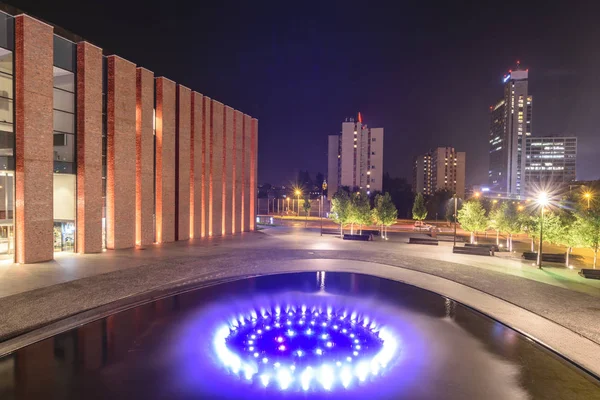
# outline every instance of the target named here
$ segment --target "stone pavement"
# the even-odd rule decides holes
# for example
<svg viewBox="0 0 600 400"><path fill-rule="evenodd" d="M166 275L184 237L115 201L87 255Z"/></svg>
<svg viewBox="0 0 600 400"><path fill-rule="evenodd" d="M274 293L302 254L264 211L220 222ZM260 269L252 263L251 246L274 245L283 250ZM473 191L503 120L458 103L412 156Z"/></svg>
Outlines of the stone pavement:
<svg viewBox="0 0 600 400"><path fill-rule="evenodd" d="M111 251L103 254L62 256L50 263L30 265L0 265L0 339L6 339L63 318L113 302L159 289L172 288L191 282L198 283L229 277L278 272L278 263L291 260L314 259L332 259L368 261L428 273L466 285L502 299L555 322L600 344L600 281L583 280L574 271L559 267L546 268L540 271L528 264L506 258L452 255L450 245L432 246L407 245L404 237L396 237L389 241L357 242L346 242L331 236L320 237L317 230L277 227L227 238L216 238L158 246L142 250ZM316 270L307 261L306 270Z"/></svg>

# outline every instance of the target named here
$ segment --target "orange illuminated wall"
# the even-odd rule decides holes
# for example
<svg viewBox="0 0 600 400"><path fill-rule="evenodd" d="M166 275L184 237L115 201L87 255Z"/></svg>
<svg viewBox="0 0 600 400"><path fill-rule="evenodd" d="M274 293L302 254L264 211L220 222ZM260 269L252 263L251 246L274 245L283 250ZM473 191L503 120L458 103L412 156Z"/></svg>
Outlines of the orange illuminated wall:
<svg viewBox="0 0 600 400"><path fill-rule="evenodd" d="M155 190L156 240L159 243L175 241L175 150L176 86L175 82L159 76L156 80L156 105L155 134L156 138L155 155L156 162L155 181Z"/></svg>
<svg viewBox="0 0 600 400"><path fill-rule="evenodd" d="M15 135L16 143L15 200L16 262L25 263L51 260L53 256L53 113L53 30L51 26L25 15L15 16Z"/></svg>
<svg viewBox="0 0 600 400"><path fill-rule="evenodd" d="M190 238L199 238L204 236L204 219L202 215L204 201L203 188L203 179L204 173L203 168L203 158L204 154L203 147L203 95L193 91L191 101L191 120L190 143Z"/></svg>
<svg viewBox="0 0 600 400"><path fill-rule="evenodd" d="M250 172L250 229L251 231L255 230L256 216L256 202L257 180L257 155L258 137L257 133L258 127L258 119L252 119L251 133Z"/></svg>
<svg viewBox="0 0 600 400"><path fill-rule="evenodd" d="M153 220L154 206L154 93L154 74L150 71L143 68L137 68L136 74L136 245L141 246L146 246L154 243L154 224Z"/></svg>
<svg viewBox="0 0 600 400"><path fill-rule="evenodd" d="M102 251L102 209L103 205L102 190L102 49L86 42L79 42L77 46L77 135L76 139L77 151L77 253L94 253Z"/></svg>

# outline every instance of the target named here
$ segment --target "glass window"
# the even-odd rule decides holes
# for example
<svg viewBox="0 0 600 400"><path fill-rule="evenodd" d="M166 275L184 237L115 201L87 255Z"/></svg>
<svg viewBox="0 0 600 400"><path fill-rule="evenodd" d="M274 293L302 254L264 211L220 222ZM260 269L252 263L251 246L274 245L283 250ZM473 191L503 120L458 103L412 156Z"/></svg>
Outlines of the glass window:
<svg viewBox="0 0 600 400"><path fill-rule="evenodd" d="M74 114L61 111L57 110L54 110L54 130L60 132L74 134L75 132L75 121Z"/></svg>
<svg viewBox="0 0 600 400"><path fill-rule="evenodd" d="M54 109L74 114L75 110L75 97L74 93L67 92L60 89L54 88Z"/></svg>
<svg viewBox="0 0 600 400"><path fill-rule="evenodd" d="M54 66L54 87L66 91L73 93L75 92L75 78L74 73L65 70Z"/></svg>
<svg viewBox="0 0 600 400"><path fill-rule="evenodd" d="M75 115L75 74L62 68L54 66L54 100L53 105L54 109L53 113L54 135L53 139L54 163L54 172L60 174L72 174L76 172L75 163L75 156L76 152L75 139L76 120Z"/></svg>
<svg viewBox="0 0 600 400"><path fill-rule="evenodd" d="M76 64L76 47L74 43L68 40L58 36L54 35L54 65L68 71L75 72Z"/></svg>

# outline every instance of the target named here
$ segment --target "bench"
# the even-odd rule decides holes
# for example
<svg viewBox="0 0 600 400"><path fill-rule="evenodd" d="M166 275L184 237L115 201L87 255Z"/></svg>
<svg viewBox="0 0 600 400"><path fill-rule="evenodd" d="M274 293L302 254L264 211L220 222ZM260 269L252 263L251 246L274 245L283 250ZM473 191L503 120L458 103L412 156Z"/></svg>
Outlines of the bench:
<svg viewBox="0 0 600 400"><path fill-rule="evenodd" d="M372 235L368 234L369 235L363 234L362 235L356 234L344 234L343 236L343 240L365 241L369 241L372 240Z"/></svg>
<svg viewBox="0 0 600 400"><path fill-rule="evenodd" d="M596 269L581 269L579 273L579 275L587 279L596 279L600 280L600 270Z"/></svg>
<svg viewBox="0 0 600 400"><path fill-rule="evenodd" d="M479 244L481 243L475 244L467 243L463 246L468 247L479 247L488 248L495 252L499 252L499 246L495 244Z"/></svg>
<svg viewBox="0 0 600 400"><path fill-rule="evenodd" d="M489 256L493 255L493 251L491 248L487 247L464 247L454 246L453 249L453 253L458 254L478 255L485 256Z"/></svg>
<svg viewBox="0 0 600 400"><path fill-rule="evenodd" d="M437 238L440 241L449 242L453 242L454 240L454 236L452 235L439 235L438 233ZM457 236L456 238L456 242L461 243L465 242L464 241L464 238L460 236Z"/></svg>
<svg viewBox="0 0 600 400"><path fill-rule="evenodd" d="M438 239L420 238L410 237L408 243L411 244L433 245L437 246L438 244Z"/></svg>
<svg viewBox="0 0 600 400"><path fill-rule="evenodd" d="M542 261L551 262L562 263L566 263L566 253L542 253ZM526 260L537 261L537 252L524 252L521 257Z"/></svg>

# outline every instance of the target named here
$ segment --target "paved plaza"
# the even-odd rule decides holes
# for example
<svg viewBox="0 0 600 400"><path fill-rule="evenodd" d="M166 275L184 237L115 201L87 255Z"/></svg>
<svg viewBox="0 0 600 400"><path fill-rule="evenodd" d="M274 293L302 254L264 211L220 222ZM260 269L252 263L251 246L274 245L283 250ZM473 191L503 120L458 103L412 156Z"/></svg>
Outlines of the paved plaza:
<svg viewBox="0 0 600 400"><path fill-rule="evenodd" d="M255 233L247 233L226 238L216 238L149 247L145 249L111 251L94 255L62 255L52 262L28 265L4 264L0 268L0 336L4 338L95 307L131 296L186 283L253 274L278 272L278 263L286 260L305 259L341 259L367 261L424 272L454 281L500 298L558 323L600 344L600 326L594 322L600 320L600 308L597 301L600 296L600 281L587 280L578 276L576 271L556 265L539 270L520 260L508 258L504 252L495 257L486 257L452 254L450 244L443 243L438 247L406 244L406 235L398 234L387 241L376 240L372 242L347 242L333 236L319 236L318 230L284 227L271 227Z"/></svg>

